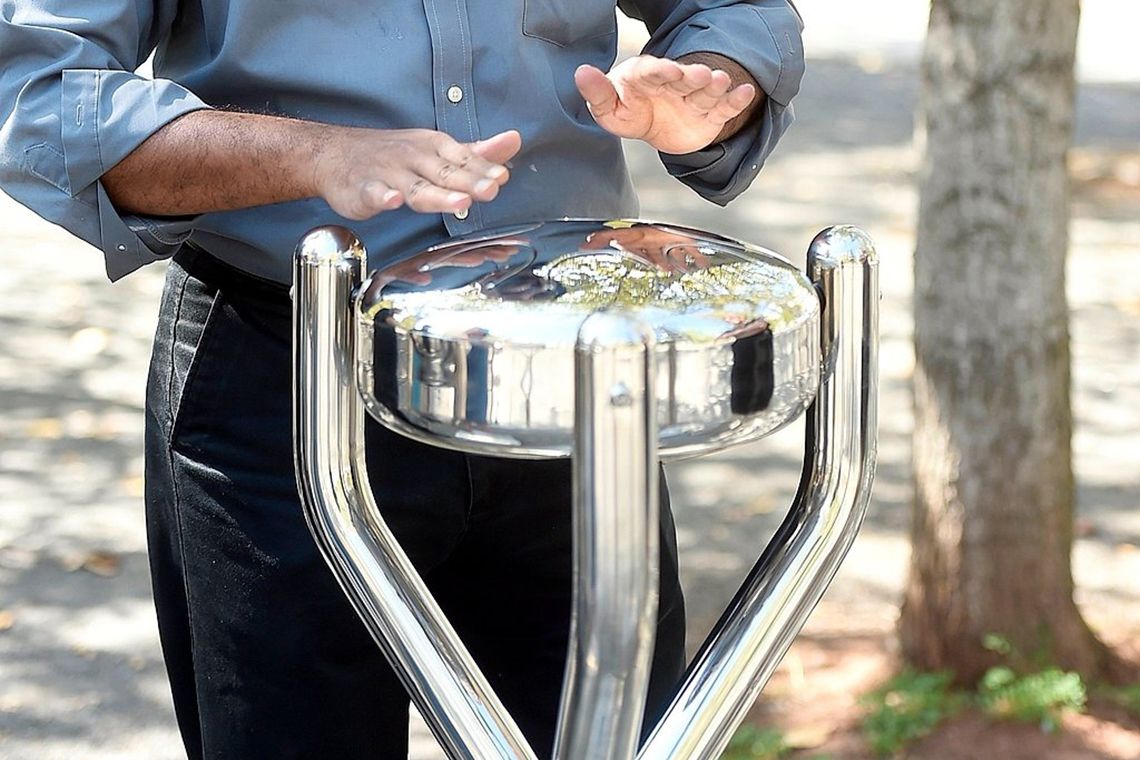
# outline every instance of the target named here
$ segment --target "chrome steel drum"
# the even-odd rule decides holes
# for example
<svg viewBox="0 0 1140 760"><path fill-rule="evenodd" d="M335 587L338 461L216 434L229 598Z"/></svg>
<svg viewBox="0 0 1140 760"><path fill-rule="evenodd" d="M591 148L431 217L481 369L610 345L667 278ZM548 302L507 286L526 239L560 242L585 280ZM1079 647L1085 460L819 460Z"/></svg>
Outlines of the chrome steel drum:
<svg viewBox="0 0 1140 760"><path fill-rule="evenodd" d="M447 441L454 448L503 456L569 456L574 428L574 346L584 319L600 310L617 310L649 327L655 335L656 407L662 457L703 453L760 437L796 418L813 400L820 380L819 297L805 274L771 251L695 230L659 224L619 221L551 221L455 239L373 272L358 303L361 385L369 411L386 425L413 437Z"/></svg>
<svg viewBox="0 0 1140 760"><path fill-rule="evenodd" d="M554 760L716 760L836 572L858 531L870 497L876 453L878 261L871 240L855 227L830 227L812 241L804 274L770 251L694 230L644 222L563 220L489 232L422 251L364 277L365 248L347 228L319 227L301 241L294 260L294 430L297 474L306 520L329 566L450 757L456 760L536 760L553 750ZM531 747L389 528L369 482L364 420L369 413L400 433L440 447L518 457L572 456L574 560L570 640L554 747ZM665 713L640 742L658 603L659 457L700 453L758 439L806 410L804 468L797 493L785 518L698 652Z"/></svg>

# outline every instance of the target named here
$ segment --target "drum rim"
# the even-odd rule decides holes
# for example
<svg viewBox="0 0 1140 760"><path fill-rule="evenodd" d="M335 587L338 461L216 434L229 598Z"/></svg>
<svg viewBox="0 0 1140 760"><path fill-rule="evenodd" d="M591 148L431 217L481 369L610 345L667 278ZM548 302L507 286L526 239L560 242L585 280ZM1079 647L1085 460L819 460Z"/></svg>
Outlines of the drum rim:
<svg viewBox="0 0 1140 760"><path fill-rule="evenodd" d="M779 367L772 363L777 377L774 387L784 393L784 408L761 420L762 414L743 417L738 421L712 420L703 431L698 424L687 430L662 424L658 447L664 460L709 453L766 436L795 420L813 402L822 369L819 345L821 306L817 290L805 273L785 258L768 249L716 234L679 225L641 220L609 220L609 224L648 225L709 239L744 260L779 269L796 282L799 295L811 294L810 304L793 320L769 328L782 359ZM378 284L378 277L386 268L373 270L354 298L360 345L357 380L369 414L386 427L415 440L468 453L517 458L562 458L570 455L573 431L557 428L548 436L520 429L466 424L461 419L437 420L413 414L410 418L398 408L390 408L377 398L372 343L378 329L392 329L394 300L384 297L384 284ZM453 247L531 233L548 225L570 223L595 225L606 230L606 219L564 219L555 221L490 229L442 242L421 252L441 252ZM714 350L713 342L662 341L657 344L658 352L679 348L699 351ZM458 343L461 337L438 332L422 334L444 342ZM564 351L564 342L546 343L541 347ZM508 343L509 349L522 350L528 346L522 343ZM588 312L583 309L578 319L584 319ZM489 343L503 336L489 336ZM406 324L401 329L412 332Z"/></svg>

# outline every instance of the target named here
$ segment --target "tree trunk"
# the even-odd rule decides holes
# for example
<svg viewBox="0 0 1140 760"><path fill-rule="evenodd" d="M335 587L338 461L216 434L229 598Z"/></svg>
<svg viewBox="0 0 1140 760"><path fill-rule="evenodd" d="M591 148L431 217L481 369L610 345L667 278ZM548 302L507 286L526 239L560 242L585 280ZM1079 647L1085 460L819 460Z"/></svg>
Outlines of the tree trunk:
<svg viewBox="0 0 1140 760"><path fill-rule="evenodd" d="M1089 630L1074 603L1070 565L1074 492L1071 458L1070 361L1065 279L1069 209L1066 164L1074 111L1074 63L1080 0L933 0L923 66L926 149L915 262L915 392L913 553L900 626L905 658L923 669L952 669L962 683L974 681L999 658L982 646L987 633L1004 636L1021 656L1074 668L1087 675L1102 674L1115 661Z"/></svg>

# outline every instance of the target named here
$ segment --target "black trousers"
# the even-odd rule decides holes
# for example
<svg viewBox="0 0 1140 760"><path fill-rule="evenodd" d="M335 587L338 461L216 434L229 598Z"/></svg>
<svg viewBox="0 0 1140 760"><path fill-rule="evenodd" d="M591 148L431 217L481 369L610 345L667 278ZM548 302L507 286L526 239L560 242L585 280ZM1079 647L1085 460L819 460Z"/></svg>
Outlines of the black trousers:
<svg viewBox="0 0 1140 760"><path fill-rule="evenodd" d="M147 516L152 575L162 643L181 734L190 758L406 758L408 697L321 559L302 516L293 467L291 435L291 306L284 288L243 276L201 252L185 250L171 263L162 302L147 390ZM540 756L550 752L567 644L571 581L570 466L568 460L523 462L460 454L417 444L370 423L366 433L369 473L383 514L480 665ZM675 534L667 500L663 494L660 623L651 684L649 720L663 710L683 668L684 608L677 572Z"/></svg>

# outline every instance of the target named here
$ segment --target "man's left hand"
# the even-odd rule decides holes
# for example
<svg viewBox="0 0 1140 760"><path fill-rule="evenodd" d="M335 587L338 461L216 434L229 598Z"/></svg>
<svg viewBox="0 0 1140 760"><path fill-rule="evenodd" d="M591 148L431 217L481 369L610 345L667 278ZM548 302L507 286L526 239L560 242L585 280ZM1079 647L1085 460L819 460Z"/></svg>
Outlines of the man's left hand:
<svg viewBox="0 0 1140 760"><path fill-rule="evenodd" d="M575 82L597 123L609 132L624 138L642 139L663 153L680 154L698 150L735 132L744 114L753 112L762 96L755 84L749 81L732 87L734 77L722 68L713 68L703 63L688 63L642 55L622 61L607 74L590 65L582 65L575 73ZM723 58L726 64L740 68L736 63Z"/></svg>

